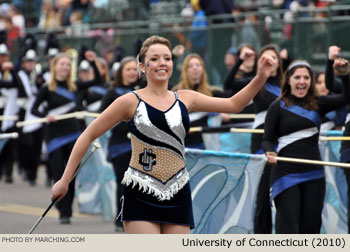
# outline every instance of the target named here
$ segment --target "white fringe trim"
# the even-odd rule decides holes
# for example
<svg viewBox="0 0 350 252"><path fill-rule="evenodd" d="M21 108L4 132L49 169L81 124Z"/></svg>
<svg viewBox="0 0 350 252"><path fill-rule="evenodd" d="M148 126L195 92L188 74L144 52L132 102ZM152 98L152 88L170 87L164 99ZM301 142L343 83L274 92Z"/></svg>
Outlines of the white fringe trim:
<svg viewBox="0 0 350 252"><path fill-rule="evenodd" d="M166 200L170 200L176 193L184 187L189 180L189 175L188 170L184 169L177 174L176 176L171 179L165 184L164 184L150 176L142 173L129 167L127 171L125 172L124 177L122 181L122 184L128 185L132 184L132 189L137 185L139 186L139 190L143 190L143 192L148 194L152 194L157 197L161 201Z"/></svg>

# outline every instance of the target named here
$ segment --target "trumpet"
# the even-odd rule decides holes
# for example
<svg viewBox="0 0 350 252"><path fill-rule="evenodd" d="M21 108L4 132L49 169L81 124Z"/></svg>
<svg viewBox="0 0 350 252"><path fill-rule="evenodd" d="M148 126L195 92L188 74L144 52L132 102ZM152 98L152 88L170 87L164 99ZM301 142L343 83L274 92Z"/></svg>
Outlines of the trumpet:
<svg viewBox="0 0 350 252"><path fill-rule="evenodd" d="M78 61L78 57L79 55L77 50L73 48L69 48L65 53L72 59L72 65L71 72L72 80L74 83L77 77L77 71Z"/></svg>

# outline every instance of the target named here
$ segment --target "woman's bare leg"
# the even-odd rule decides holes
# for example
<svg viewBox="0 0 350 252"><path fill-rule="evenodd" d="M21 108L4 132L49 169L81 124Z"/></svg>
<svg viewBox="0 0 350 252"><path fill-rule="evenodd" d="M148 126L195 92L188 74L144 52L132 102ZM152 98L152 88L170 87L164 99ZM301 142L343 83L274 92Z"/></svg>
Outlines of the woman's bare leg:
<svg viewBox="0 0 350 252"><path fill-rule="evenodd" d="M166 224L162 223L161 225L160 223L160 230L162 234L189 234L190 230L190 227L188 226L172 224Z"/></svg>
<svg viewBox="0 0 350 252"><path fill-rule="evenodd" d="M160 234L161 232L160 223L156 223L144 221L123 221L124 228L126 233L131 234Z"/></svg>

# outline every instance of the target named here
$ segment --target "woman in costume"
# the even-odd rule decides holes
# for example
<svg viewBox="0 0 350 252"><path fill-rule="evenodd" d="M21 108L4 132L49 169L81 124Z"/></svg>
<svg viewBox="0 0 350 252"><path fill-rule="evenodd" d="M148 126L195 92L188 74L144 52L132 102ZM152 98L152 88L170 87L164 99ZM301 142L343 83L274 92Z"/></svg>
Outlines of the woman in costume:
<svg viewBox="0 0 350 252"><path fill-rule="evenodd" d="M188 111L196 111L234 113L242 110L264 84L271 73L271 65L276 61L268 56L261 58L256 77L240 92L230 98L215 98L190 90L181 90L174 92L168 90L168 83L172 73L173 65L170 42L166 39L155 35L145 40L139 54L139 68L147 80L147 86L142 89L125 94L114 101L79 137L73 149L62 178L52 187L52 199L62 199L66 193L71 179L77 166L89 147L92 141L119 122L124 121L128 122L132 145L132 157L122 182L124 191L122 210L120 214L126 233L188 233L194 225L192 209L191 191L189 183L189 174L186 169L184 139L189 127Z"/></svg>

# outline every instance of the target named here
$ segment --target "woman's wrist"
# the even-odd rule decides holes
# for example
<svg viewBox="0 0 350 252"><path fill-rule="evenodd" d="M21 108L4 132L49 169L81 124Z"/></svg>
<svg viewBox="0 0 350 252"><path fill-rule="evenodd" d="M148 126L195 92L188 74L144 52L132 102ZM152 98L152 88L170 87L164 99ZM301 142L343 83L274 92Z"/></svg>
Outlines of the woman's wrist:
<svg viewBox="0 0 350 252"><path fill-rule="evenodd" d="M277 153L272 151L268 151L264 153L267 155L269 155L277 157Z"/></svg>

